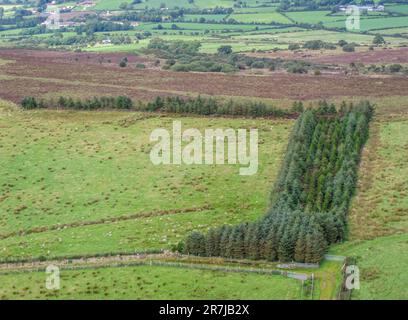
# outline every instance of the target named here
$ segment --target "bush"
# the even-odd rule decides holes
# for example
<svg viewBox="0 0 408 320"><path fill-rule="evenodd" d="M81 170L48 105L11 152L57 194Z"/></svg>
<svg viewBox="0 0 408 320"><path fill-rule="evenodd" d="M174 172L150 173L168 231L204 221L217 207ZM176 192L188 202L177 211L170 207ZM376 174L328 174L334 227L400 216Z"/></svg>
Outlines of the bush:
<svg viewBox="0 0 408 320"><path fill-rule="evenodd" d="M388 67L388 68L390 72L395 73L400 72L403 68L404 67L400 64L393 64Z"/></svg>
<svg viewBox="0 0 408 320"><path fill-rule="evenodd" d="M297 50L301 49L300 48L299 44L294 43L290 43L292 44L289 44L288 49L292 51Z"/></svg>
<svg viewBox="0 0 408 320"><path fill-rule="evenodd" d="M373 39L373 44L376 45L384 44L386 43L384 37L379 34L377 34Z"/></svg>
<svg viewBox="0 0 408 320"><path fill-rule="evenodd" d="M227 54L227 55L232 53L232 47L229 45L224 45L222 46L217 49L218 54Z"/></svg>
<svg viewBox="0 0 408 320"><path fill-rule="evenodd" d="M26 97L22 100L21 104L23 109L36 109L38 108L38 104L35 98L33 97Z"/></svg>
<svg viewBox="0 0 408 320"><path fill-rule="evenodd" d="M354 52L355 50L355 45L351 44L347 44L342 47L342 48L344 52Z"/></svg>

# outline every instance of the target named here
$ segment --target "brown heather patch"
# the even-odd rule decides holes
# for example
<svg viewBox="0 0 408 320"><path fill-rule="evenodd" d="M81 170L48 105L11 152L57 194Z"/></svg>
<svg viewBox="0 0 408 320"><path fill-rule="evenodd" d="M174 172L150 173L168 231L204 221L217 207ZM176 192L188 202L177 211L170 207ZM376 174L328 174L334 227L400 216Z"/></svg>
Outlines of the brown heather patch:
<svg viewBox="0 0 408 320"><path fill-rule="evenodd" d="M209 95L233 97L255 97L269 99L311 100L316 99L332 99L344 97L374 97L403 96L408 86L408 77L390 77L378 79L364 76L324 75L319 76L309 75L282 74L278 73L267 76L208 73L179 73L149 69L141 70L130 66L126 68L120 68L114 60L120 56L111 55L58 52L19 50L0 50L0 59L11 60L16 62L0 66L0 75L2 83L0 90L0 97L6 99L18 102L25 96L30 95L40 97L53 95L58 96L63 92L74 96L89 97L96 95L116 95L125 94L135 99L148 100L156 96L177 95L186 96ZM111 60L111 63L98 63L103 56L105 61ZM146 59L142 57L135 57L131 59Z"/></svg>

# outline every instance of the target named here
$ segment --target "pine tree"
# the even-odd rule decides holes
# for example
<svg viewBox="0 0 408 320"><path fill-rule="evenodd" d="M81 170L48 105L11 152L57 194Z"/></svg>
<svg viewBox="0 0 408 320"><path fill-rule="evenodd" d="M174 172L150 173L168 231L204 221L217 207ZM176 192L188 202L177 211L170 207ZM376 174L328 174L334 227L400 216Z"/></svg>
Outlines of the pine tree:
<svg viewBox="0 0 408 320"><path fill-rule="evenodd" d="M230 255L229 246L229 239L231 232L231 227L229 226L224 226L222 232L222 234L220 240L220 256L227 257Z"/></svg>
<svg viewBox="0 0 408 320"><path fill-rule="evenodd" d="M206 254L206 250L205 246L206 240L205 236L199 232L195 231L188 235L186 239L185 246L185 253L198 256L205 256Z"/></svg>
<svg viewBox="0 0 408 320"><path fill-rule="evenodd" d="M281 239L280 239L278 251L278 257L279 261L287 262L288 261L292 261L293 259L294 249L294 245L292 241L292 236L289 228L286 228L286 229Z"/></svg>
<svg viewBox="0 0 408 320"><path fill-rule="evenodd" d="M300 232L297 239L295 246L294 256L294 260L298 262L303 262L305 261L306 245L306 235L305 228L303 227Z"/></svg>
<svg viewBox="0 0 408 320"><path fill-rule="evenodd" d="M264 254L263 254L265 258L266 259L270 261L276 261L278 258L278 246L277 231L276 226L273 226L270 230L267 236L265 241Z"/></svg>

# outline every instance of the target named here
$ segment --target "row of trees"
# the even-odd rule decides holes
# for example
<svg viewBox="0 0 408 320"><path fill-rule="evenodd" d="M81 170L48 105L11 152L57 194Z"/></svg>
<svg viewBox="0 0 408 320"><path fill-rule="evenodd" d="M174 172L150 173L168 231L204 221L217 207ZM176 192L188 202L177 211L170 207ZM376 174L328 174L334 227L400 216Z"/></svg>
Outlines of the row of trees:
<svg viewBox="0 0 408 320"><path fill-rule="evenodd" d="M94 97L91 99L75 99L71 97L64 97L62 96L57 99L51 99L47 100L30 97L25 97L21 103L23 109L59 108L64 109L89 110L108 109L120 109L153 112L180 113L207 115L224 115L254 117L287 117L299 113L303 111L303 104L296 102L291 110L280 109L270 105L260 102L244 102L232 100L222 101L211 98L205 98L201 97L185 99L178 97L168 97L164 98L158 97L150 102L144 102L140 101L134 102L128 97L124 96L112 97Z"/></svg>
<svg viewBox="0 0 408 320"><path fill-rule="evenodd" d="M271 195L271 206L266 215L256 222L211 229L206 235L194 232L185 239L184 253L203 256L221 256L231 258L243 258L318 263L322 258L328 245L341 241L345 238L349 205L355 189L361 150L368 136L369 123L373 114L373 106L368 102L362 102L356 106L343 103L338 110L332 105L323 102L315 109L306 110L299 118L292 133L283 164Z"/></svg>
<svg viewBox="0 0 408 320"><path fill-rule="evenodd" d="M178 97L172 97L162 98L158 97L152 102L150 102L138 108L148 111L159 111L171 113L186 113L204 115L226 115L237 116L260 117L283 117L288 116L294 113L294 111L281 109L275 107L261 102L246 102L231 100L221 101L211 98L204 98L200 96L196 98L185 99Z"/></svg>
<svg viewBox="0 0 408 320"><path fill-rule="evenodd" d="M39 99L39 100L33 97L26 97L22 100L21 105L23 109L33 109L54 108L84 110L113 109L120 109L129 110L133 108L133 103L131 99L125 96L111 97L95 97L91 99L74 99L70 97L65 97L61 96L58 100L51 99L49 100Z"/></svg>

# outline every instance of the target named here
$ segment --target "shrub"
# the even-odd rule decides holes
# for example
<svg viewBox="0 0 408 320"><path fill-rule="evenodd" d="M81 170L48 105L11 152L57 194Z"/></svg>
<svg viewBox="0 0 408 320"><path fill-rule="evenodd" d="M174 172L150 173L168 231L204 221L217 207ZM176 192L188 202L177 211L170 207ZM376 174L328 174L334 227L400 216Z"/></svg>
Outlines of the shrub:
<svg viewBox="0 0 408 320"><path fill-rule="evenodd" d="M400 72L403 68L404 67L400 64L393 64L388 67L388 68L390 72L395 73Z"/></svg>
<svg viewBox="0 0 408 320"><path fill-rule="evenodd" d="M354 52L355 50L355 45L351 44L347 44L342 47L342 48L344 52Z"/></svg>
<svg viewBox="0 0 408 320"><path fill-rule="evenodd" d="M384 44L386 43L384 38L380 34L376 34L374 38L373 39L373 44L376 45Z"/></svg>
<svg viewBox="0 0 408 320"><path fill-rule="evenodd" d="M297 50L301 49L300 48L299 44L295 43L291 43L290 45L289 43L288 49L292 51Z"/></svg>

